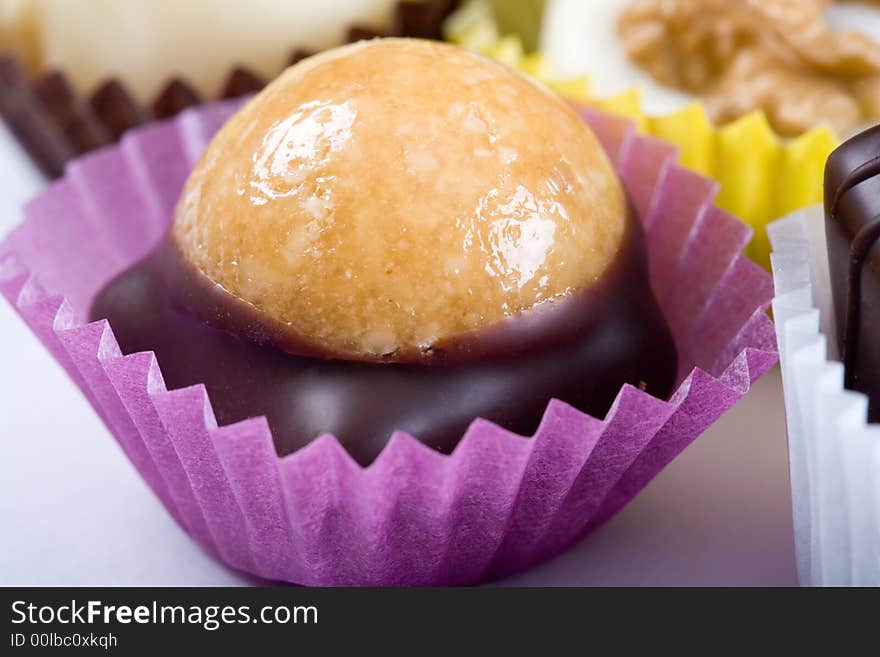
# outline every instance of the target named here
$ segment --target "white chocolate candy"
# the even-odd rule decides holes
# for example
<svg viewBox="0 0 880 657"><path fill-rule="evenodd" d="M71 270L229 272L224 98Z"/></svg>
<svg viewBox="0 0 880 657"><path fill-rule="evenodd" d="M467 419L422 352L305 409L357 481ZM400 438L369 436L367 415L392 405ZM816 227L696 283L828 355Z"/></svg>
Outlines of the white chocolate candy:
<svg viewBox="0 0 880 657"><path fill-rule="evenodd" d="M206 97L215 97L232 66L242 65L267 79L274 77L284 66L295 48L322 49L340 44L344 40L346 28L354 22L379 29L389 25L394 0L250 0L239 2L215 0L36 0L40 23L41 60L43 69L57 68L66 72L81 93L88 93L110 76L120 76L137 97L144 101L151 99L172 76L182 77Z"/></svg>
<svg viewBox="0 0 880 657"><path fill-rule="evenodd" d="M614 260L624 235L627 207L624 190L595 136L565 102L522 75L466 51L427 41L393 39L365 42L323 53L287 70L226 124L210 145L188 181L177 209L173 233L186 259L211 280L308 343L341 357L372 358L431 348L456 335L492 326L501 320L595 283Z"/></svg>

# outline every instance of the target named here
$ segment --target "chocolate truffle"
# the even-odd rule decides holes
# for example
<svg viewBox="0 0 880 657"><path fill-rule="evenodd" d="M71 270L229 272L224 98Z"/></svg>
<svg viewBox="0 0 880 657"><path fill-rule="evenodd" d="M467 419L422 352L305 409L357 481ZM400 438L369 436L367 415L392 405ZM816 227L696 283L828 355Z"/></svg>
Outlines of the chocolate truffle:
<svg viewBox="0 0 880 657"><path fill-rule="evenodd" d="M209 279L291 334L287 344L309 344L308 352L369 359L431 351L459 335L489 327L504 318L562 298L600 279L620 248L626 215L625 192L596 138L564 101L525 78L464 50L412 39L360 43L319 55L285 72L219 132L189 178L176 214L173 235L184 257Z"/></svg>
<svg viewBox="0 0 880 657"><path fill-rule="evenodd" d="M525 435L534 432L551 397L601 417L626 382L663 398L669 394L676 375L676 348L649 286L643 231L622 185L592 132L564 102L517 73L453 46L408 40L383 40L345 47L298 63L247 104L216 135L185 185L169 235L151 255L110 283L93 303L92 318L108 318L124 352L154 349L169 388L204 382L220 423L266 414L280 455L292 452L323 433L334 433L360 463L371 463L396 428L410 433L432 447L449 453L475 418L484 417Z"/></svg>
<svg viewBox="0 0 880 657"><path fill-rule="evenodd" d="M867 393L870 401L869 418L872 422L880 421L880 295L880 126L876 126L848 140L830 155L826 165L825 180L825 204L827 244L839 350L845 366L845 381L847 388Z"/></svg>

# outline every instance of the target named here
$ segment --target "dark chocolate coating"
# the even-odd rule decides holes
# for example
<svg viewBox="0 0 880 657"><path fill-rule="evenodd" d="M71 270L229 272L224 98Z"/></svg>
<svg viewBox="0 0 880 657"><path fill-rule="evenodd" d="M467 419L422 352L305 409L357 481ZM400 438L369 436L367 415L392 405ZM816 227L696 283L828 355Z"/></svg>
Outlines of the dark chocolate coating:
<svg viewBox="0 0 880 657"><path fill-rule="evenodd" d="M45 106L46 99L39 101L36 96L35 86L27 77L18 60L11 56L3 54L0 58L0 115L21 146L47 177L52 178L60 176L63 172L65 163L79 154L74 143L69 140L62 125L55 119L55 113L47 110Z"/></svg>
<svg viewBox="0 0 880 657"><path fill-rule="evenodd" d="M288 66L292 66L309 57L317 53L310 50L300 48L296 48L291 54L287 64Z"/></svg>
<svg viewBox="0 0 880 657"><path fill-rule="evenodd" d="M838 345L845 368L845 383L847 388L866 393L869 398L869 422L880 422L880 305L880 125L852 138L833 152L826 163L825 178L825 207L827 244Z"/></svg>
<svg viewBox="0 0 880 657"><path fill-rule="evenodd" d="M199 104L203 101L194 90L184 81L177 79L173 79L166 85L152 105L151 110L152 114L158 119L170 118L187 108Z"/></svg>
<svg viewBox="0 0 880 657"><path fill-rule="evenodd" d="M523 435L533 434L551 397L603 418L624 382L639 386L658 397L666 398L673 388L678 360L673 340L650 288L641 222L630 216L619 254L599 281L570 300L576 310L542 315L544 339L524 351L503 335L515 329L518 318L511 321L511 328L487 333L498 348L494 349L485 341L467 357L436 357L421 363L369 363L290 355L273 346L271 331L250 316L242 315L240 302L212 306L217 315L213 324L231 326L234 334L209 326L187 307L192 280L169 273L167 264L172 243L168 240L144 260L109 283L97 297L90 312L92 319L108 318L124 353L154 350L169 388L205 383L219 424L224 424L259 415L267 416L279 455L291 453L322 434L333 433L359 463L368 464L378 455L395 429L406 431L433 448L449 454L474 418L484 417Z"/></svg>
<svg viewBox="0 0 880 657"><path fill-rule="evenodd" d="M230 74L222 88L219 96L223 99L229 99L260 91L267 84L261 78L247 69L239 67L234 69Z"/></svg>
<svg viewBox="0 0 880 657"><path fill-rule="evenodd" d="M392 32L395 35L417 38L442 40L442 24L446 17L455 9L458 4L457 0L404 0L396 4Z"/></svg>
<svg viewBox="0 0 880 657"><path fill-rule="evenodd" d="M60 127L62 132L76 153L84 153L110 143L110 137L92 114L89 106L78 99L65 76L57 72L48 74L36 82L33 88L36 99L51 116L56 125Z"/></svg>
<svg viewBox="0 0 880 657"><path fill-rule="evenodd" d="M118 140L128 130L150 120L149 113L138 105L122 84L117 80L111 80L99 86L89 99L89 105L95 115L109 133L113 140Z"/></svg>

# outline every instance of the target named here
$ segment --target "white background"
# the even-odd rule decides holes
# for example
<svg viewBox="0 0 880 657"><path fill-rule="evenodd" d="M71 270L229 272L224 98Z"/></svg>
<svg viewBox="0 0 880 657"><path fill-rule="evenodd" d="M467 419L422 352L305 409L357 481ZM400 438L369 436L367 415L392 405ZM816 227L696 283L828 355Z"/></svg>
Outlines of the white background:
<svg viewBox="0 0 880 657"><path fill-rule="evenodd" d="M226 568L201 552L171 520L138 476L78 391L5 302L0 301L0 435L3 451L0 461L0 584L47 585L248 585L260 582ZM500 583L515 585L763 585L796 585L783 406L779 370L773 369L746 398L674 462L609 523L556 558ZM613 91L632 84L632 70L602 40L586 38L609 13L581 0L555 0L547 27L552 33L547 47L557 69L573 74L589 70L589 61L602 63L593 73L600 87ZM20 203L39 189L39 178L21 157L0 124L0 235L17 222ZM846 4L834 10L834 20L874 34L880 33L880 12ZM678 100L662 94L647 100L665 108Z"/></svg>

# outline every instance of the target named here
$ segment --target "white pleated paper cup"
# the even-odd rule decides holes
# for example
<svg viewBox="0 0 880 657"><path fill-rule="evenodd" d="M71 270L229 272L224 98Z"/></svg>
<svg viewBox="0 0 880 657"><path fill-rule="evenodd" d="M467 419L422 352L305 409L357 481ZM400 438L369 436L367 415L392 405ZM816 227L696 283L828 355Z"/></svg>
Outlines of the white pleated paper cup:
<svg viewBox="0 0 880 657"><path fill-rule="evenodd" d="M771 259L776 290L773 306L783 379L789 449L797 567L801 584L811 586L880 586L880 424L867 423L868 400L866 395L844 389L844 368L839 359L834 325L822 208L818 206L794 213L767 226L773 251Z"/></svg>

